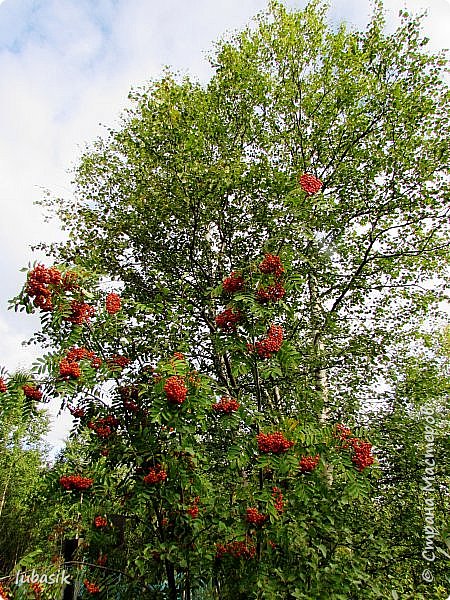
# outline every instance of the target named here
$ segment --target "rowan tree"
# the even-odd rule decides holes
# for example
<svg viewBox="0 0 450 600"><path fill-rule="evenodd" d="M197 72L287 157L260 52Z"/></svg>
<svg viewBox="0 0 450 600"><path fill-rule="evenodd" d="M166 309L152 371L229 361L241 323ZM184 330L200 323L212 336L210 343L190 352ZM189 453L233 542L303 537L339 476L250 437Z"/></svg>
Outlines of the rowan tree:
<svg viewBox="0 0 450 600"><path fill-rule="evenodd" d="M447 277L449 126L445 57L427 54L418 19L404 13L397 32L386 35L380 2L364 32L327 25L325 5L313 0L304 10L291 12L275 1L247 30L218 43L211 60L215 72L206 86L169 73L130 95L134 105L124 114L123 123L83 156L75 173L75 198L47 200L68 233L68 242L44 246L56 267L34 266L15 305L42 311L43 332L36 339L52 348L42 367L47 398L58 394L71 408L84 438L89 464L64 463L59 474L63 505L90 544L87 553L113 547L115 569L124 571L152 597L203 594L219 598L384 598L397 588L415 598L445 592L444 574L430 587L420 580L418 548L401 575L389 564L386 534L377 536L370 517L377 508L375 472L389 474L392 438L379 450L380 464L375 469L364 421L375 441L383 442L377 419L364 418L378 385L392 383L387 374L400 347L413 348L423 319L436 317ZM97 516L106 519L105 531L91 530ZM79 493L93 498L80 508ZM399 505L385 505L392 519ZM349 516L352 505L359 519Z"/></svg>

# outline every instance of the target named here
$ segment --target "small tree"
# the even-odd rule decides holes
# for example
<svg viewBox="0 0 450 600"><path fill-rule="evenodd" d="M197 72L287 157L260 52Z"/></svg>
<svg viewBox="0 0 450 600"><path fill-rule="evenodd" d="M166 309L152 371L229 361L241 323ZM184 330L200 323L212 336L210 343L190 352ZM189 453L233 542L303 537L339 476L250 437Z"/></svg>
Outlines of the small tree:
<svg viewBox="0 0 450 600"><path fill-rule="evenodd" d="M39 503L36 492L40 487L40 480L46 472L47 466L45 461L47 452L43 439L48 431L48 419L44 411L37 409L35 401L27 397L23 389L30 380L29 375L17 373L10 377L3 371L0 378L0 401L1 405L0 418L0 573L7 574L22 556L33 549L33 545L41 533L41 528L32 515Z"/></svg>

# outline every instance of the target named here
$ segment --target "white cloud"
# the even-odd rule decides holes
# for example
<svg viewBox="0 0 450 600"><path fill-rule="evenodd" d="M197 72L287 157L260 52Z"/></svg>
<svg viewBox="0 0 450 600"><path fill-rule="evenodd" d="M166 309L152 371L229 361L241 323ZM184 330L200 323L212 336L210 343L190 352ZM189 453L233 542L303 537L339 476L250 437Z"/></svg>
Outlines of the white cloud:
<svg viewBox="0 0 450 600"><path fill-rule="evenodd" d="M31 331L27 332L13 319L0 316L0 356L2 357L1 366L5 367L10 372L17 370L27 370L30 365L30 358L35 358L40 355L37 348L21 346L25 337L31 337ZM34 325L38 325L35 320Z"/></svg>

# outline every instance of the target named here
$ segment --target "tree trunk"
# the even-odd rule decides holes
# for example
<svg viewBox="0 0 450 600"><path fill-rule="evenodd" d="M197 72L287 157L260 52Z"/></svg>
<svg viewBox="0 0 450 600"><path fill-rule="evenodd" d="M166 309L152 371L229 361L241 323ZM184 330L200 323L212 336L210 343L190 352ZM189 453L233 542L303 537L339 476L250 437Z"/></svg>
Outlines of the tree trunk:
<svg viewBox="0 0 450 600"><path fill-rule="evenodd" d="M166 559L165 564L167 577L169 590L169 594L168 596L169 600L177 600L177 591L175 579L175 572L174 565L167 560Z"/></svg>
<svg viewBox="0 0 450 600"><path fill-rule="evenodd" d="M315 362L314 374L315 382L315 386L320 404L319 422L323 425L327 425L329 418L329 387L326 370L324 364L325 347L322 338L322 334L320 326L321 314L321 307L317 295L316 281L314 275L309 275L309 286L310 298L313 354ZM328 487L331 487L333 483L333 470L332 465L327 464L325 468L325 477Z"/></svg>

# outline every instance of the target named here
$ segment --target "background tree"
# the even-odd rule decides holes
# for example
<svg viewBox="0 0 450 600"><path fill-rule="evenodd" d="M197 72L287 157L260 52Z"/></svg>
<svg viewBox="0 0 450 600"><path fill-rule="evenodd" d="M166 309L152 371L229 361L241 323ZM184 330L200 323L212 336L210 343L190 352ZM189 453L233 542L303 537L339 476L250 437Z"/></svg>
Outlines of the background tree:
<svg viewBox="0 0 450 600"><path fill-rule="evenodd" d="M291 301L290 334L301 357L299 369L302 391L313 381L323 386L325 370L333 390L328 402L344 410L357 406L369 386L384 370L389 348L410 329L412 314L422 315L439 296L438 277L445 271L448 242L448 92L443 80L445 59L425 54L418 21L404 14L402 26L392 35L385 35L380 4L365 32L331 29L325 22L325 6L313 1L305 10L291 13L275 2L254 27L218 44L212 63L216 70L207 87L169 75L132 95L134 106L124 117L124 126L84 156L76 173L76 199L53 205L70 237L69 243L52 249L57 260L72 261L124 282L124 295L132 294L136 301L150 306L145 336L133 333L143 346L136 347L136 354L164 351L185 340L196 347L198 365L221 378L234 393L226 358L215 345L213 316L217 303L211 292L226 274L256 259L262 248L273 252L283 248L285 258L296 271L296 296ZM296 179L303 172L313 173L325 182L320 196L300 194ZM317 404L323 401L316 393L300 408L318 416ZM424 283L434 276L433 293Z"/></svg>
<svg viewBox="0 0 450 600"><path fill-rule="evenodd" d="M4 377L0 378L0 400L1 404L0 421L0 573L7 574L22 556L33 549L37 539L42 533L40 525L34 514L39 504L38 492L41 480L47 469L47 449L43 441L49 427L48 418L43 410L37 410L34 402L25 396L21 386L28 384L30 379L26 374L17 373L8 380L8 387L4 382Z"/></svg>

